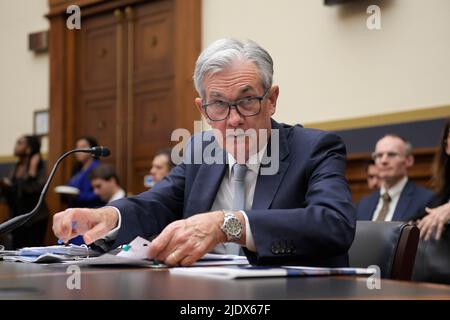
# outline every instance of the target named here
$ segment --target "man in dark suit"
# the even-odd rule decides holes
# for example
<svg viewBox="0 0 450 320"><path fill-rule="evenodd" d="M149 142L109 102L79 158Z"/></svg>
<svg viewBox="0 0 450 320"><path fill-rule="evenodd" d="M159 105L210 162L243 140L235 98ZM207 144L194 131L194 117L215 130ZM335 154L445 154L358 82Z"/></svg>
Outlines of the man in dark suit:
<svg viewBox="0 0 450 320"><path fill-rule="evenodd" d="M201 98L195 100L197 107L214 130L195 135L186 148L183 161L172 170L171 174L148 191L134 197L113 202L110 207L98 209L75 209L55 214L53 229L57 237L65 240L82 233L87 244L101 238L112 239L111 247L130 242L137 236L148 237L158 235L152 242L149 255L170 265L190 265L207 253L224 245L227 250L239 244L252 264L295 264L325 266L348 266L347 252L353 240L356 217L349 188L344 176L346 157L345 146L338 136L322 131L280 124L270 117L275 113L279 87L272 85L273 65L270 55L253 41L243 42L231 39L222 39L212 44L198 58L194 75L195 86ZM77 228L72 230L72 221L77 221Z"/></svg>
<svg viewBox="0 0 450 320"><path fill-rule="evenodd" d="M385 136L377 142L373 158L379 170L379 177L381 181L381 186L380 190L375 191L360 200L357 206L357 216L358 220L388 221L408 221L415 220L425 214L425 208L430 204L433 199L434 193L430 190L419 186L408 179L407 170L413 165L414 161L411 144L401 137L396 135L389 134Z"/></svg>

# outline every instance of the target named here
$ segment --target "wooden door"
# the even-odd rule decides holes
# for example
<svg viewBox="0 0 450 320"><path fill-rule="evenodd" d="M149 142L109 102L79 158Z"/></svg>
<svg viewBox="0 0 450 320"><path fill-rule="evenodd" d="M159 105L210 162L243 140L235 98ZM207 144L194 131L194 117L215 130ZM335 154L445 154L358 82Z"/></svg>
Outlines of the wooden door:
<svg viewBox="0 0 450 320"><path fill-rule="evenodd" d="M120 158L117 153L118 147L116 132L120 132L121 116L119 108L121 107L118 92L119 79L120 75L118 66L121 53L117 48L120 42L120 19L110 12L88 17L83 20L83 28L76 34L76 72L75 115L74 119L75 129L75 137L90 135L98 139L99 143L109 147L112 152L110 157L104 160L113 163L120 163Z"/></svg>
<svg viewBox="0 0 450 320"><path fill-rule="evenodd" d="M104 160L114 164L124 187L131 193L137 193L144 190L143 178L150 168L153 155L159 149L171 146L170 137L172 131L180 126L189 129L193 128L193 120L200 118L193 106L194 93L191 96L190 107L183 109L175 95L180 84L180 78L185 78L185 74L180 76L175 70L180 64L179 58L182 53L175 50L185 47L177 43L175 15L179 14L174 1L155 1L124 6L85 18L81 29L75 36L76 59L75 70L76 75L74 125L75 137L88 134L97 138L100 144L107 146L111 149L111 156ZM190 41L188 33L183 41Z"/></svg>

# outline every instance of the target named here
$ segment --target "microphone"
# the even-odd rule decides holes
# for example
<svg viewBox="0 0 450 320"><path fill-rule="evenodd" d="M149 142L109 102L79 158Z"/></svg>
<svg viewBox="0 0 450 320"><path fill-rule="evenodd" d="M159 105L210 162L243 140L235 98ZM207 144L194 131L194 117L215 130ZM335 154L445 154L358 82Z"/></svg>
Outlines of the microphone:
<svg viewBox="0 0 450 320"><path fill-rule="evenodd" d="M106 157L110 155L110 150L106 147L102 146L99 146L86 149L74 149L69 151L65 153L58 159L51 172L41 192L40 196L36 205L33 210L28 213L23 214L10 219L4 223L0 224L0 235L8 233L12 231L21 226L34 216L38 211L42 203L51 181L61 161L69 155L78 152L89 153L96 157Z"/></svg>

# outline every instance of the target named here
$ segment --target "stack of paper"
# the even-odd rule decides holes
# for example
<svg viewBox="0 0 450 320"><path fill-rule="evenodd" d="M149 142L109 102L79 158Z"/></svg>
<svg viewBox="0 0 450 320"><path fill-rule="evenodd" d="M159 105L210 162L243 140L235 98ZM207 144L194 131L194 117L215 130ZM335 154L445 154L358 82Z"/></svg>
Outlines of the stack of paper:
<svg viewBox="0 0 450 320"><path fill-rule="evenodd" d="M323 268L313 267L291 266L272 267L252 266L230 266L226 267L207 267L189 268L181 267L173 268L169 271L174 274L208 277L227 279L229 279L263 277L287 277L310 276L337 275L370 275L375 273L376 269L366 268Z"/></svg>
<svg viewBox="0 0 450 320"><path fill-rule="evenodd" d="M71 244L66 246L64 245L47 246L39 247L26 247L18 250L16 255L23 256L40 256L46 254L52 254L68 256L75 256L86 257L91 256L98 255L96 252L90 249L85 245L80 246Z"/></svg>

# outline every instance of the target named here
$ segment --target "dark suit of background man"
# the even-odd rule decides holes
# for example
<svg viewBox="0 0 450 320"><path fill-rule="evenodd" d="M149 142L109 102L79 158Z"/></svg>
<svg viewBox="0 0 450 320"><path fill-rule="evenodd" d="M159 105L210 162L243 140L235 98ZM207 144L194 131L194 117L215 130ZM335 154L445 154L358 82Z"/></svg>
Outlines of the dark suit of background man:
<svg viewBox="0 0 450 320"><path fill-rule="evenodd" d="M242 42L231 39L223 39L215 42L204 51L197 60L194 76L195 85L200 97L195 100L198 109L214 130L194 136L186 150L183 162L174 168L168 177L158 183L150 190L139 195L111 203L111 207L65 211L55 215L53 229L58 238L67 239L75 236L81 230L72 230L71 223L75 220L78 226L88 222L92 228L83 235L87 244L100 238L115 239L111 247L130 242L137 236L148 237L159 234L152 242L149 253L169 265L189 265L219 245L230 241L240 245L251 262L259 264L302 264L326 266L348 266L347 252L354 238L356 216L349 188L344 176L346 153L344 144L335 134L277 123L270 117L275 113L279 87L272 84L273 64L271 57L265 50L252 41ZM245 167L245 192L234 196L239 184L234 183L235 175ZM264 129L269 135L258 134L261 144L256 144L252 138L237 130ZM245 197L243 208L225 214L223 210L229 210L243 193ZM277 161L279 169L269 175L261 173ZM192 163L198 149L214 151L200 154L200 163ZM219 159L214 165L209 162L212 158Z"/></svg>
<svg viewBox="0 0 450 320"><path fill-rule="evenodd" d="M408 179L407 170L413 165L414 161L411 144L400 137L395 135L386 135L377 142L373 157L378 168L381 182L381 186L380 190L374 191L366 197L362 198L357 205L357 219L362 220L385 221L409 221L417 219L425 214L425 209L431 202L433 198L433 194L431 190L421 187Z"/></svg>

